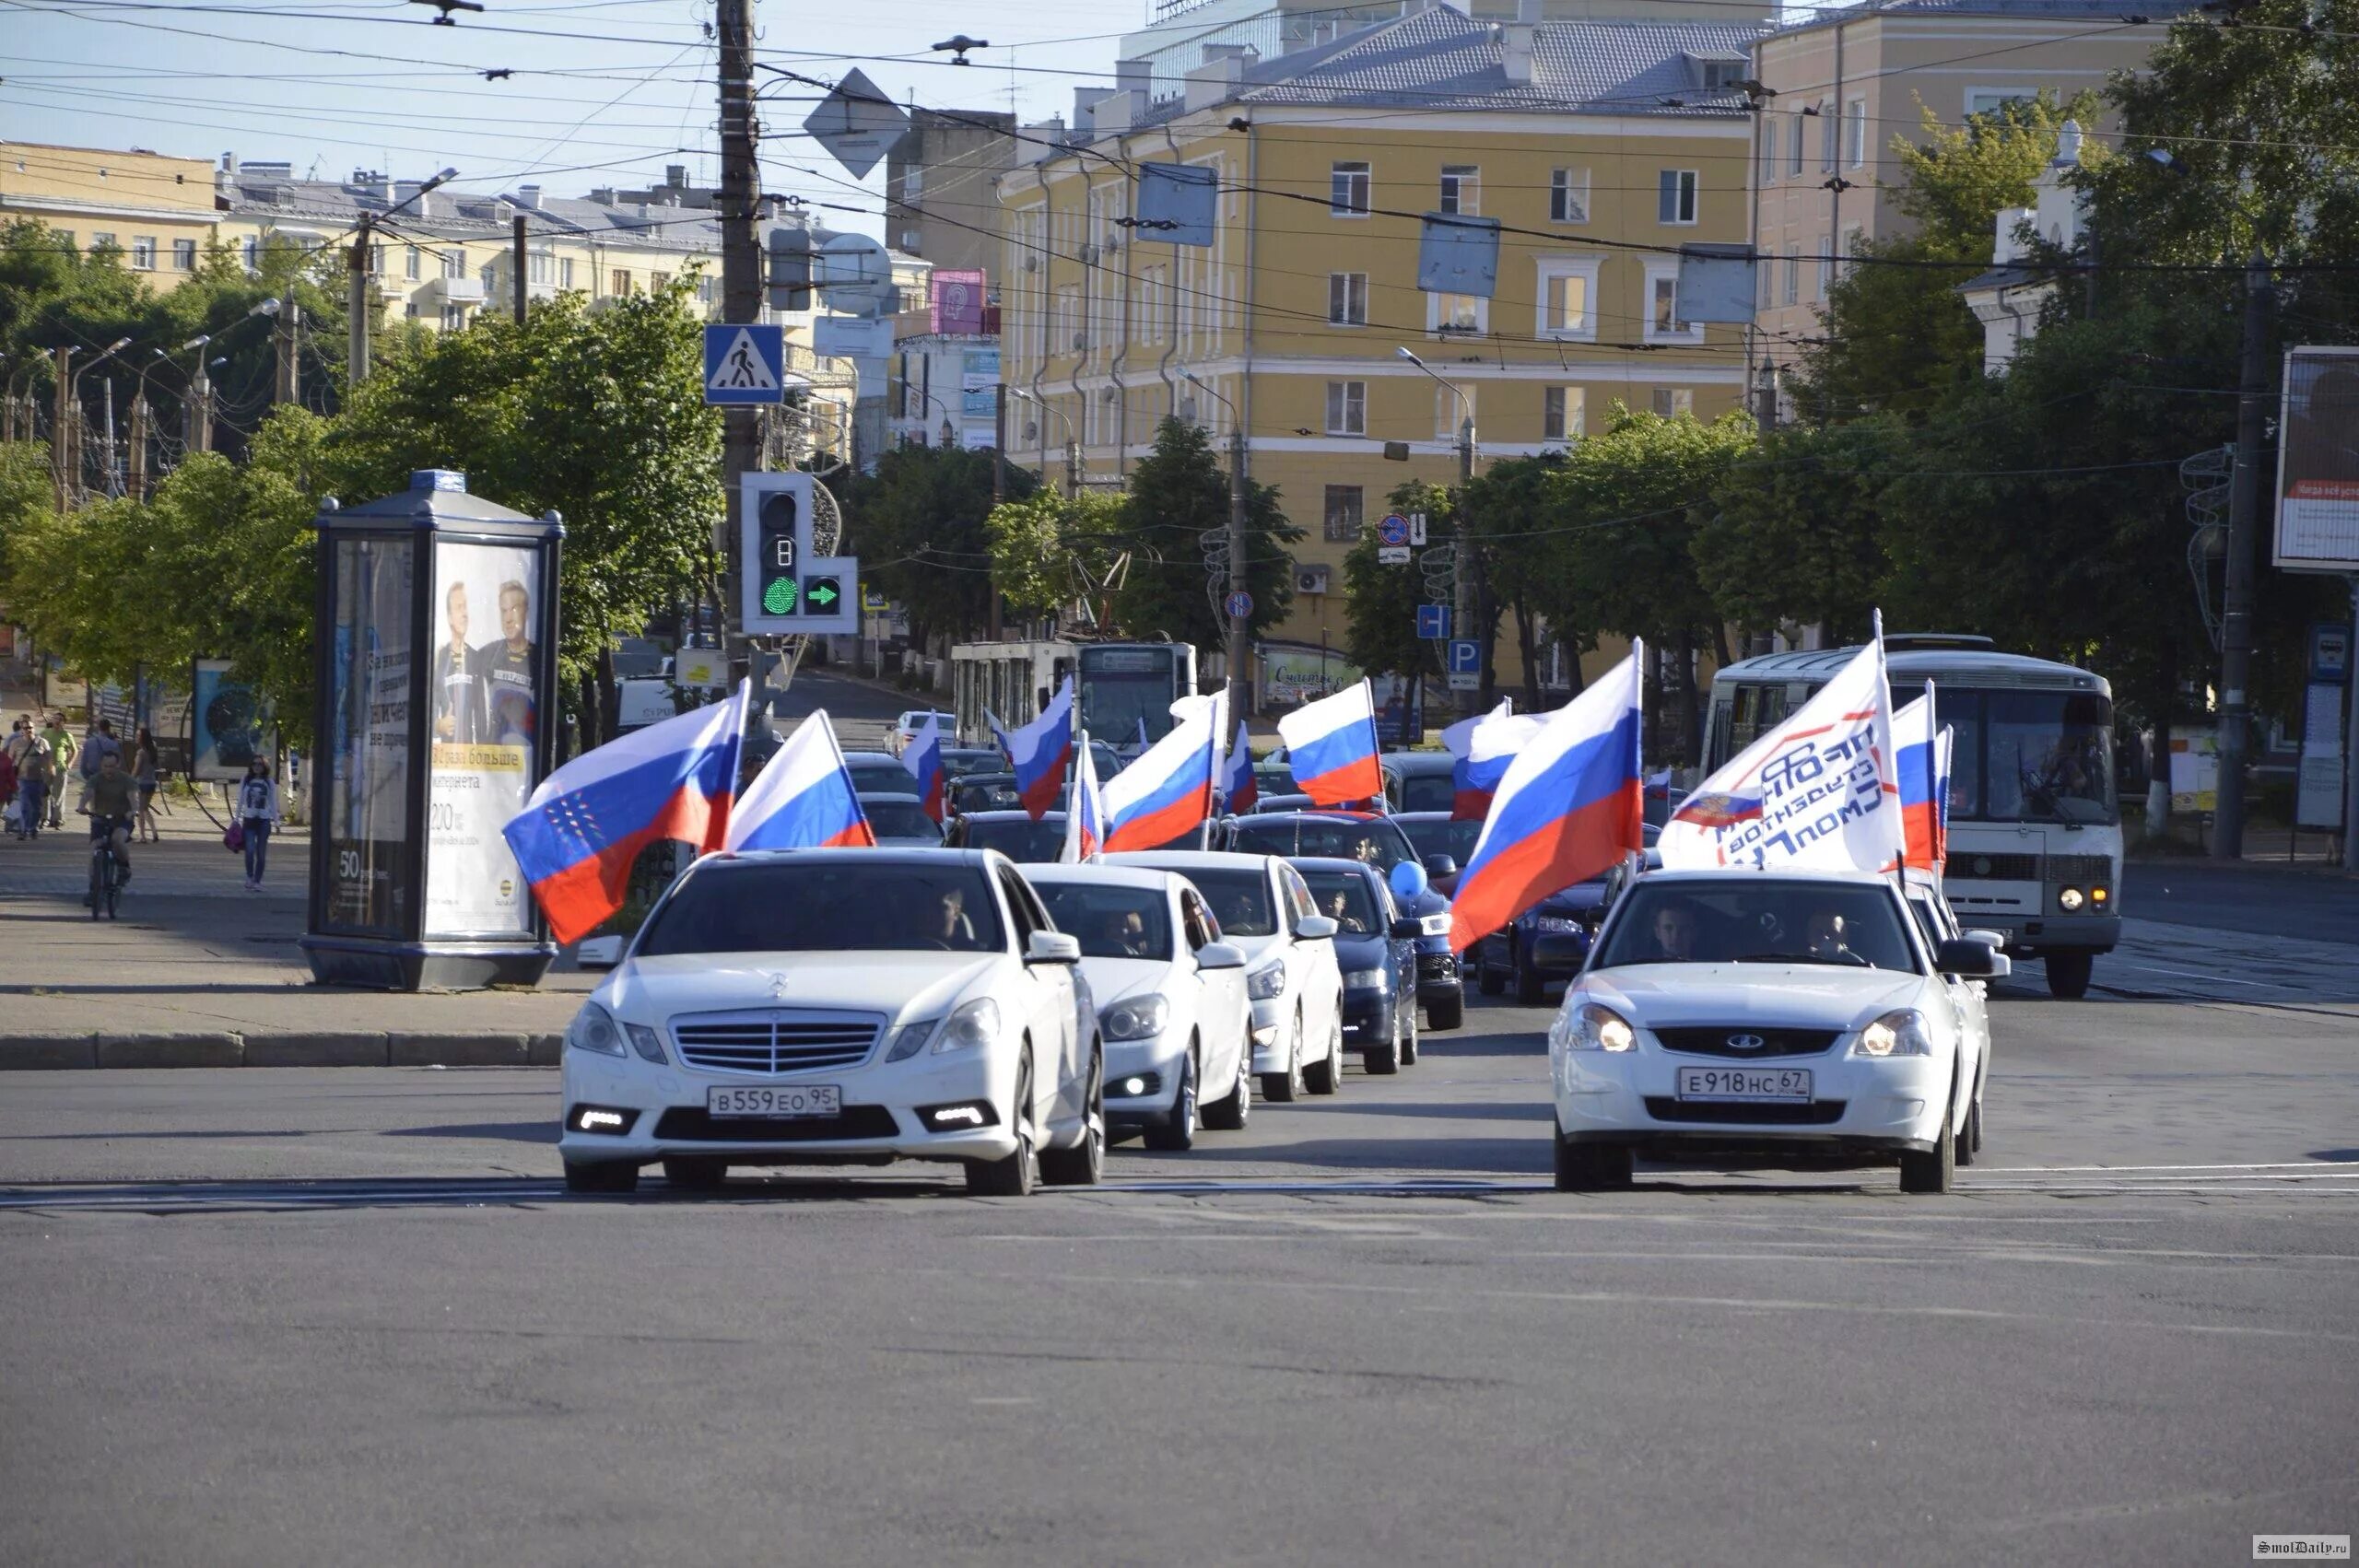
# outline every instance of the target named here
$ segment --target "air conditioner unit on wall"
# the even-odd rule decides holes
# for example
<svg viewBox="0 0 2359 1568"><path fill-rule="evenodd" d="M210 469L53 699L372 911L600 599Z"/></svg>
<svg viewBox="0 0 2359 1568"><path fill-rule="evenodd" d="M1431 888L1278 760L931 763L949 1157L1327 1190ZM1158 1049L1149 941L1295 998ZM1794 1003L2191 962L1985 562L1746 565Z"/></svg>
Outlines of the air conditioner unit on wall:
<svg viewBox="0 0 2359 1568"><path fill-rule="evenodd" d="M1297 593L1308 595L1322 595L1328 593L1331 578L1331 567L1324 565L1297 566L1295 576L1295 589Z"/></svg>
<svg viewBox="0 0 2359 1568"><path fill-rule="evenodd" d="M1026 256L1024 266L1024 270L1028 273L1039 272L1040 265L1040 258L1036 254Z"/></svg>

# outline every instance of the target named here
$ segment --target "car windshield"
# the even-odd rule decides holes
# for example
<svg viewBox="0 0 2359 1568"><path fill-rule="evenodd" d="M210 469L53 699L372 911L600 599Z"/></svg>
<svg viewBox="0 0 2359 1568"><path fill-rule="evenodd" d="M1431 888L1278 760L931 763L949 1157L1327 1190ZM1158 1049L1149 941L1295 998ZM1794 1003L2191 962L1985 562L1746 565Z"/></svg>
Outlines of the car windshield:
<svg viewBox="0 0 2359 1568"><path fill-rule="evenodd" d="M1085 957L1168 959L1173 954L1166 894L1159 888L1078 883L1035 882L1035 885L1058 930L1078 939Z"/></svg>
<svg viewBox="0 0 2359 1568"><path fill-rule="evenodd" d="M1003 773L972 775L958 782L955 788L955 802L961 812L974 812L1020 809L1024 805L1012 775Z"/></svg>
<svg viewBox="0 0 2359 1568"><path fill-rule="evenodd" d="M2033 821L2108 824L2116 820L2110 700L2095 694L2036 691L1982 691L1935 685L1936 723L1955 730L1949 808L1953 820Z"/></svg>
<svg viewBox="0 0 2359 1568"><path fill-rule="evenodd" d="M1050 863L1059 860L1067 828L1060 814L1036 823L1027 817L995 818L988 820L969 820L965 830L965 848L995 849L1015 861L1030 863Z"/></svg>
<svg viewBox="0 0 2359 1568"><path fill-rule="evenodd" d="M1421 858L1446 854L1463 866L1470 860L1483 825L1481 820L1436 819L1397 823Z"/></svg>
<svg viewBox="0 0 2359 1568"><path fill-rule="evenodd" d="M1594 965L1598 967L1673 963L1818 965L1918 972L1918 964L1890 893L1883 887L1761 877L1663 883L1641 881L1625 895Z"/></svg>
<svg viewBox="0 0 2359 1568"><path fill-rule="evenodd" d="M1299 868L1319 912L1336 920L1342 932L1352 935L1378 934L1379 917L1368 883L1363 876L1348 872Z"/></svg>
<svg viewBox="0 0 2359 1568"><path fill-rule="evenodd" d="M1225 937L1256 937L1275 934L1275 917L1267 873L1258 865L1242 865L1234 870L1191 870L1183 873L1194 883L1209 904Z"/></svg>
<svg viewBox="0 0 2359 1568"><path fill-rule="evenodd" d="M1004 766L1004 761L998 753L990 750L967 748L945 748L942 755L945 776L954 780L974 774L999 770Z"/></svg>
<svg viewBox="0 0 2359 1568"><path fill-rule="evenodd" d="M1264 822L1252 817L1239 819L1235 848L1245 852L1315 858L1358 860L1388 873L1397 863L1415 858L1400 828L1386 819L1361 819L1309 817Z"/></svg>
<svg viewBox="0 0 2359 1568"><path fill-rule="evenodd" d="M709 864L691 872L650 919L633 953L642 958L704 954L900 951L992 952L1004 949L1000 918L984 872L964 864L914 865L865 857L821 862L781 860Z"/></svg>
<svg viewBox="0 0 2359 1568"><path fill-rule="evenodd" d="M861 803L872 828L880 839L904 839L939 842L941 831L916 801L864 798Z"/></svg>
<svg viewBox="0 0 2359 1568"><path fill-rule="evenodd" d="M1402 776L1397 790L1399 810L1411 812L1449 811L1453 807L1455 788L1452 777L1449 772L1419 772Z"/></svg>
<svg viewBox="0 0 2359 1568"><path fill-rule="evenodd" d="M846 765L855 794L910 793L915 789L914 776L897 760L870 761L850 760Z"/></svg>

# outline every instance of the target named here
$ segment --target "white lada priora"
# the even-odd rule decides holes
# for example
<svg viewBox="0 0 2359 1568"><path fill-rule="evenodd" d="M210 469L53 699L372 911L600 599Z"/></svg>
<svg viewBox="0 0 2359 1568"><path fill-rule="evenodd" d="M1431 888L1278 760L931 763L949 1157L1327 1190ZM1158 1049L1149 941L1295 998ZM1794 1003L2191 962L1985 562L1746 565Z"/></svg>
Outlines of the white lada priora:
<svg viewBox="0 0 2359 1568"><path fill-rule="evenodd" d="M1983 940L1930 941L1889 880L1857 872L1733 869L1645 873L1619 894L1549 1033L1558 1188L1569 1190L1628 1185L1635 1156L1708 1159L1719 1165L1898 1163L1905 1191L1946 1192L1954 1164L1972 1156L1963 1142L1980 1087L1984 1036L1962 1024L1952 989L1961 980L2006 975L2009 962Z"/></svg>
<svg viewBox="0 0 2359 1568"><path fill-rule="evenodd" d="M593 992L565 1037L561 1153L569 1188L595 1192L631 1191L642 1165L659 1162L673 1185L710 1188L739 1165L886 1164L896 1158L963 1162L970 1191L1024 1195L1035 1182L1095 1183L1103 1157L1102 1061L1093 1007L1074 937L1061 933L1012 862L993 851L858 848L722 854L700 859L651 911L622 963Z"/></svg>

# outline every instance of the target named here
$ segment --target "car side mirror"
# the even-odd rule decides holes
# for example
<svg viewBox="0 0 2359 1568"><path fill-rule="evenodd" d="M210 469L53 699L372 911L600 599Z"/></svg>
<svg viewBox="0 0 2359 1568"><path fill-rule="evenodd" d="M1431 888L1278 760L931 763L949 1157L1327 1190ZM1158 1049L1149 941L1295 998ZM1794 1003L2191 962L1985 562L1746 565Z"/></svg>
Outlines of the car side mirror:
<svg viewBox="0 0 2359 1568"><path fill-rule="evenodd" d="M1214 942L1198 950L1195 955L1198 968L1203 971L1239 969L1246 965L1246 955L1241 948L1225 942Z"/></svg>
<svg viewBox="0 0 2359 1568"><path fill-rule="evenodd" d="M1424 857L1422 863L1428 876L1437 879L1456 875L1461 868L1453 857L1446 853Z"/></svg>
<svg viewBox="0 0 2359 1568"><path fill-rule="evenodd" d="M584 971L609 971L618 967L628 942L618 934L585 938L576 950L576 966Z"/></svg>
<svg viewBox="0 0 2359 1568"><path fill-rule="evenodd" d="M1423 921L1416 918L1403 917L1392 920L1388 933L1392 939L1416 939L1424 934Z"/></svg>
<svg viewBox="0 0 2359 1568"><path fill-rule="evenodd" d="M1295 936L1297 941L1317 941L1332 939L1339 930L1338 923L1332 918L1315 915L1298 919L1295 929Z"/></svg>
<svg viewBox="0 0 2359 1568"><path fill-rule="evenodd" d="M1966 940L1984 942L1996 951L2003 950L2006 944L2006 938L2003 932L1987 929L1967 929L1962 934Z"/></svg>
<svg viewBox="0 0 2359 1568"><path fill-rule="evenodd" d="M1066 933L1048 930L1035 930L1030 935L1025 958L1026 964L1078 965L1082 955L1078 938Z"/></svg>
<svg viewBox="0 0 2359 1568"><path fill-rule="evenodd" d="M1963 977L1989 978L2005 977L2011 974L2011 961L1984 942L1966 939L1953 939L1942 942L1936 950L1936 967L1943 973Z"/></svg>

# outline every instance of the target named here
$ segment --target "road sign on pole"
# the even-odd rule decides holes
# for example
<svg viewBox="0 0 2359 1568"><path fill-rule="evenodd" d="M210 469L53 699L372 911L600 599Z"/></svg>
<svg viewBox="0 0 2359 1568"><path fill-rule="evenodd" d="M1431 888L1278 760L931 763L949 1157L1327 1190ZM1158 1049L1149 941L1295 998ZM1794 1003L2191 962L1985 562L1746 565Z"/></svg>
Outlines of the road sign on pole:
<svg viewBox="0 0 2359 1568"><path fill-rule="evenodd" d="M1378 552L1378 561L1380 566L1407 566L1413 557L1413 552L1409 546L1379 546Z"/></svg>
<svg viewBox="0 0 2359 1568"><path fill-rule="evenodd" d="M1379 544L1389 547L1407 546L1411 542L1409 520L1402 514L1394 513L1382 518L1378 530Z"/></svg>
<svg viewBox="0 0 2359 1568"><path fill-rule="evenodd" d="M910 117L874 85L863 73L856 68L846 73L804 123L804 130L839 162L855 179L864 179L909 130Z"/></svg>
<svg viewBox="0 0 2359 1568"><path fill-rule="evenodd" d="M1451 691L1468 691L1480 689L1480 644L1473 638L1458 638L1449 640L1448 647L1448 666L1449 686Z"/></svg>
<svg viewBox="0 0 2359 1568"><path fill-rule="evenodd" d="M1449 605L1435 603L1421 603L1415 607L1415 635L1421 640L1447 640L1449 636Z"/></svg>
<svg viewBox="0 0 2359 1568"><path fill-rule="evenodd" d="M721 405L779 404L783 401L783 327L773 325L710 324L705 329L705 403Z"/></svg>
<svg viewBox="0 0 2359 1568"><path fill-rule="evenodd" d="M1247 591L1238 590L1227 594L1224 602L1224 608L1227 615L1234 619L1244 619L1250 616L1253 605L1251 595Z"/></svg>
<svg viewBox="0 0 2359 1568"><path fill-rule="evenodd" d="M1427 544L1427 517L1424 511L1414 511L1408 514L1410 532L1409 543L1414 546L1422 547Z"/></svg>

